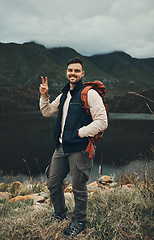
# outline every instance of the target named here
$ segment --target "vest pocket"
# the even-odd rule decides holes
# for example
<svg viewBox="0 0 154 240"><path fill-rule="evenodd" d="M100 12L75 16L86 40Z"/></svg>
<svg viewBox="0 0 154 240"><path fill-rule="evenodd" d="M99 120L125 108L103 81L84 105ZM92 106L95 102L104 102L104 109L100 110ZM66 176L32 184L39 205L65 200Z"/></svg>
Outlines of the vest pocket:
<svg viewBox="0 0 154 240"><path fill-rule="evenodd" d="M71 102L69 105L70 111L71 109L72 114L78 115L82 113L83 110L82 105L80 102L76 102L75 104L75 102Z"/></svg>

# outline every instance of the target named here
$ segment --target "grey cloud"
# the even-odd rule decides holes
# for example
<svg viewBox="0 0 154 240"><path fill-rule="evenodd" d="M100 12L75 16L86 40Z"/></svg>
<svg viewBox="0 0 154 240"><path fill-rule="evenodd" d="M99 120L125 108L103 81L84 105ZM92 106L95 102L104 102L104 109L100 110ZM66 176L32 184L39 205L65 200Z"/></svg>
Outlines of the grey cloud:
<svg viewBox="0 0 154 240"><path fill-rule="evenodd" d="M89 55L93 54L110 52L116 50L122 50L130 54L135 57L151 57L154 53L154 35L153 31L154 27L154 1L152 0L102 0L80 0L76 1L68 0L59 0L55 1L51 0L23 0L25 1L17 0L1 0L0 19L0 31L1 35L0 40L2 42L10 42L12 41L20 43L28 41L35 41L49 47L69 46L74 48L82 54Z"/></svg>

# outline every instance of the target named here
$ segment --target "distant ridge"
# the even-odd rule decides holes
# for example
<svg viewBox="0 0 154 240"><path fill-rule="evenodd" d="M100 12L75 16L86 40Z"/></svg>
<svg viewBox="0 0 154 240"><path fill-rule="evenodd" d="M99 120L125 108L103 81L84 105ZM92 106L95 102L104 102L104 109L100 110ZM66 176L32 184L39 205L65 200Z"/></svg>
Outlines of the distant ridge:
<svg viewBox="0 0 154 240"><path fill-rule="evenodd" d="M65 71L66 69L66 62L71 58L77 56L81 57L84 61L86 74L83 80L86 81L99 80L103 81L107 88L108 95L115 95L125 93L128 91L147 89L154 87L154 58L144 59L139 59L133 58L126 53L122 52L112 52L114 53L96 55L89 57L83 56L72 48L66 47L48 49L41 45L34 42L29 42L24 44L8 43L9 44L0 43L0 85L7 86L13 85L22 86L29 86L33 85L35 87L39 85L41 75L47 75L51 83L51 87L56 91L66 83Z"/></svg>
<svg viewBox="0 0 154 240"><path fill-rule="evenodd" d="M145 59L141 59L133 58L131 56L124 52L117 52L119 51L107 54L105 54L95 55L88 58L90 60L99 67L103 70L110 74L111 74L116 77L121 78L127 79L135 81L135 80L139 80L147 78L153 80L154 80L154 58Z"/></svg>
<svg viewBox="0 0 154 240"><path fill-rule="evenodd" d="M23 94L22 93L23 89L25 89L26 99L29 99L33 91L34 95L39 96L38 88L41 81L41 76L47 76L49 80L49 87L51 94L51 100L60 92L62 87L67 83L66 74L66 63L69 59L77 56L83 59L85 66L85 75L82 81L90 81L99 80L103 82L107 90L106 97L109 97L126 94L127 92L149 90L154 87L154 58L141 59L133 58L128 54L124 52L118 52L120 51L104 54L94 55L90 57L82 55L72 48L64 47L48 49L43 45L32 42L28 42L23 44L11 43L0 43L0 84L1 102L0 108L5 110L5 103L12 101L8 109L14 106L18 98L21 99ZM15 97L10 98L8 94ZM11 95L14 88L14 95ZM22 106L20 106L21 110Z"/></svg>

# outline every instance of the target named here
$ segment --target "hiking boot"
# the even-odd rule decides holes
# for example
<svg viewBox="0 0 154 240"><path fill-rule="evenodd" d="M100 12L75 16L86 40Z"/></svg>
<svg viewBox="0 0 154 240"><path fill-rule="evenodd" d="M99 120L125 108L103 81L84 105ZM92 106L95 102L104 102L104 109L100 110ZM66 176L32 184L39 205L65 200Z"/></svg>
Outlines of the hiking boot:
<svg viewBox="0 0 154 240"><path fill-rule="evenodd" d="M85 226L85 222L78 222L78 221L73 219L70 224L68 228L64 231L63 236L63 237L67 238L69 237L73 237L80 233L80 232L84 230Z"/></svg>

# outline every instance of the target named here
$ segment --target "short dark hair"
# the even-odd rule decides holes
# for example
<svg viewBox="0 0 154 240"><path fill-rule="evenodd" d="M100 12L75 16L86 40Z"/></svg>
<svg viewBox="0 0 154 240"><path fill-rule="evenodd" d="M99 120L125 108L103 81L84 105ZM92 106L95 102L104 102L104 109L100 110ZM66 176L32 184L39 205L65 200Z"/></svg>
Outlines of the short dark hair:
<svg viewBox="0 0 154 240"><path fill-rule="evenodd" d="M71 59L67 62L67 66L70 64L76 63L80 63L83 69L84 67L83 61L78 57L76 57Z"/></svg>

